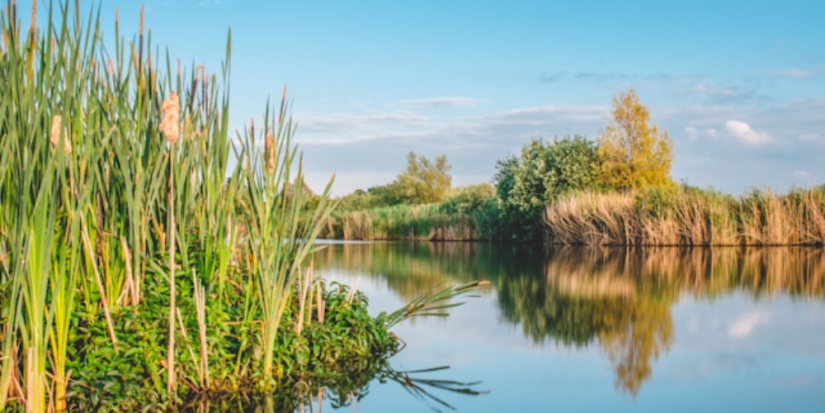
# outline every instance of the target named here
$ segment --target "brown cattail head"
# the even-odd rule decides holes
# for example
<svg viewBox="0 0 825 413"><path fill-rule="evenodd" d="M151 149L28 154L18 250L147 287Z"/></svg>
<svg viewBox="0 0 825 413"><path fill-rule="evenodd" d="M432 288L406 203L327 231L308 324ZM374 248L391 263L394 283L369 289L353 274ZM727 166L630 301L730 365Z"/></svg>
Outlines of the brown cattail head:
<svg viewBox="0 0 825 413"><path fill-rule="evenodd" d="M276 158L275 139L271 134L267 134L265 140L265 152L266 168L268 173L270 174L274 173L275 168L276 164Z"/></svg>
<svg viewBox="0 0 825 413"><path fill-rule="evenodd" d="M54 115L53 118L51 127L50 138L51 144L55 147L59 146L60 141L62 118L60 115Z"/></svg>
<svg viewBox="0 0 825 413"><path fill-rule="evenodd" d="M140 10L139 17L139 36L142 37L144 36L144 17L145 5L142 5Z"/></svg>
<svg viewBox="0 0 825 413"><path fill-rule="evenodd" d="M161 131L169 142L173 144L177 141L179 134L179 118L180 112L179 97L175 92L171 92L167 98L163 103L160 110L161 110L162 120L160 126Z"/></svg>
<svg viewBox="0 0 825 413"><path fill-rule="evenodd" d="M36 28L37 12L37 0L34 0L32 4L31 21L30 32L33 36L34 33Z"/></svg>
<svg viewBox="0 0 825 413"><path fill-rule="evenodd" d="M50 141L53 147L56 148L60 145L62 133L62 117L59 115L54 115L53 117L51 129L50 134ZM62 140L63 142L63 149L65 154L68 155L71 153L72 149L71 142L68 136L63 136Z"/></svg>

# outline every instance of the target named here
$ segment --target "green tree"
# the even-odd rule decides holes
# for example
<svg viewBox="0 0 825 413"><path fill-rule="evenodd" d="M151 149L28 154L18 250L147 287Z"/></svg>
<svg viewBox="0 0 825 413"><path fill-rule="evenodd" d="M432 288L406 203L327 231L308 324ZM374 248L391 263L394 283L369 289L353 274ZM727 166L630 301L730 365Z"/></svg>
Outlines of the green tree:
<svg viewBox="0 0 825 413"><path fill-rule="evenodd" d="M411 151L406 158L408 162L406 168L400 172L396 179L391 185L397 187L406 202L413 204L435 203L441 201L450 189L452 180L450 173L451 167L445 155L438 155L434 162L422 155L417 155Z"/></svg>
<svg viewBox="0 0 825 413"><path fill-rule="evenodd" d="M670 185L672 182L669 176L672 160L673 143L664 129L660 131L658 127L650 122L648 109L641 103L635 89L631 88L626 92L621 93L613 98L612 120L598 142L598 152L601 159L601 179L608 186L619 189L635 189L660 185Z"/></svg>
<svg viewBox="0 0 825 413"><path fill-rule="evenodd" d="M560 197L571 192L603 187L599 177L599 160L595 143L579 135L572 137L568 136L548 142L541 139L534 139L523 147L519 157L510 156L497 162L497 173L495 179L502 210L500 216L504 238L526 240L540 238L543 227L542 216L545 207Z"/></svg>

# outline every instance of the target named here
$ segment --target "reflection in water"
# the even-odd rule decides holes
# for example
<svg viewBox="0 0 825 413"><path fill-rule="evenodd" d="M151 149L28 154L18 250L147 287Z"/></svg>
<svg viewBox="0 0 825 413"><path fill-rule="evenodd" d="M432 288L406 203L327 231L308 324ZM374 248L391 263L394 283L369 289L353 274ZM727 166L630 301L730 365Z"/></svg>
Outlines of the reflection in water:
<svg viewBox="0 0 825 413"><path fill-rule="evenodd" d="M428 374L448 370L448 365L422 370L406 371L396 370L386 365L377 372L371 372L349 377L345 381L355 380L355 387L350 383L339 384L335 387L320 386L302 382L293 391L289 389L258 400L235 397L221 400L210 397L197 398L184 405L180 411L184 413L211 413L238 412L261 413L292 412L299 413L316 412L321 413L326 402L334 409L350 406L357 410L358 402L369 393L369 383L373 381L384 382L392 382L399 385L433 411L439 412L441 407L456 410L451 404L431 391L435 389L443 392L475 396L489 393L473 388L480 382L464 382L427 376Z"/></svg>
<svg viewBox="0 0 825 413"><path fill-rule="evenodd" d="M524 335L538 344L550 343L573 347L579 347L597 344L605 353L613 368L617 387L633 395L637 394L645 380L651 376L653 363L669 350L675 338L671 308L683 294L710 300L734 291L746 292L757 298L781 293L800 299L822 299L825 286L825 254L819 248L691 248L628 249L618 248L573 248L547 249L472 243L369 243L331 246L317 255L316 266L320 269L342 269L385 280L388 287L406 300L434 291L447 282L466 282L478 279L489 279L495 287L501 313L507 321L521 326Z"/></svg>

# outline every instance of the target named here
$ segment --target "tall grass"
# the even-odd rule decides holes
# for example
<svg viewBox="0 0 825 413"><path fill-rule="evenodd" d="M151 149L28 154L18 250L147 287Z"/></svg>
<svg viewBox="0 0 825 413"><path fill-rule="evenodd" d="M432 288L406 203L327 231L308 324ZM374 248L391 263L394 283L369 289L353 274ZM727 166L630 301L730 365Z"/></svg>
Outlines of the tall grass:
<svg viewBox="0 0 825 413"><path fill-rule="evenodd" d="M343 213L333 218L329 226L321 236L330 238L339 238L347 240L417 240L440 241L468 241L476 239L476 234L469 215L445 212L440 204L427 204L425 205L399 205L388 207L377 208L365 211L355 211Z"/></svg>
<svg viewBox="0 0 825 413"><path fill-rule="evenodd" d="M652 188L634 193L604 193L584 192L563 198L545 208L545 220L553 242L564 244L615 245L822 245L825 241L825 187L791 191L783 196L767 191L755 190L737 199L715 192L683 187Z"/></svg>
<svg viewBox="0 0 825 413"><path fill-rule="evenodd" d="M314 242L330 214L332 205L328 202L332 179L323 191L320 202L308 219L304 219L308 195L303 186L302 161L292 141L296 126L287 115L286 88L279 112L266 113L263 131L259 131L266 143L263 152L255 144L255 127L250 127L244 135L243 148L245 202L244 207L244 222L249 232L244 241L249 255L246 261L246 270L255 280L254 286L263 314L262 326L263 374L268 377L272 376L274 350L277 333L285 309L300 272L300 264L316 249Z"/></svg>
<svg viewBox="0 0 825 413"><path fill-rule="evenodd" d="M0 228L0 411L13 400L32 412L66 409L71 359L102 348L109 360L143 360L152 385L160 391L158 367L166 368L166 400L173 401L191 386L205 392L215 385L209 370L219 366L226 381L225 356L214 351L214 330L223 330L235 313L240 296L245 304L239 330L264 350L261 360L263 382L271 383L277 331L303 260L315 249L313 241L331 211L328 185L317 207L309 205L303 186L301 158L292 138L295 130L284 94L279 112L266 112L262 140L250 126L234 145L229 129L229 36L220 77L202 67L173 69L172 58L153 55L151 33L144 31L143 13L135 42L125 43L115 18L113 47L104 49L99 11L92 10L82 22L78 2L49 8L46 28L37 29L33 12L30 27L21 27L13 0L0 13L3 43L0 53ZM103 322L107 334L93 339L74 330L92 331ZM233 356L240 360L254 346L244 340ZM164 328L168 333L135 342L135 337ZM191 349L196 341L198 357L179 357ZM154 365L162 348L166 348L166 361ZM157 308L165 307L167 318L159 320ZM234 170L228 166L233 155L238 161ZM239 375L249 378L252 373L238 368ZM266 141L263 152L257 143Z"/></svg>

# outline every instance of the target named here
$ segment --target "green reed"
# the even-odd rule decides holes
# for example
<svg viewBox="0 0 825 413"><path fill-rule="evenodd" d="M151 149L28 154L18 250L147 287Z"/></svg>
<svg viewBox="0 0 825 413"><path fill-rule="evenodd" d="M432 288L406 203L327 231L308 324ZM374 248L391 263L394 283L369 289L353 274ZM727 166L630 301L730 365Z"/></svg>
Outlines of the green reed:
<svg viewBox="0 0 825 413"><path fill-rule="evenodd" d="M100 407L103 399L126 398L125 407L138 400L154 407L168 406L190 395L270 389L281 381L289 385L315 365L296 361L303 357L285 344L298 336L279 327L294 324L296 282L303 264L316 249L314 242L334 205L329 199L330 183L317 198L304 185L301 157L293 141L295 130L285 94L277 111L266 110L262 129L248 128L234 142L229 130L229 63L216 75L201 67L186 68L152 52L151 33L144 31L142 14L138 35L129 44L121 38L118 17L114 23L115 42L104 43L97 9L81 22L78 2L50 9L47 28L21 28L10 0L0 15L4 43L0 55L0 183L0 409L24 407L31 412ZM346 348L326 350L324 358L339 351L361 357L386 356L397 343L382 329L379 350L365 351L375 343L354 344L325 327L333 320L344 325L350 316L367 321L365 299L325 306L332 298L318 281L305 320L323 317L303 334L324 334ZM369 318L372 329L384 328L383 324ZM229 36L226 47L227 63L231 52Z"/></svg>
<svg viewBox="0 0 825 413"><path fill-rule="evenodd" d="M284 311L300 273L300 265L316 248L314 243L333 206L328 202L332 181L328 183L321 196L320 202L307 220L305 211L309 198L304 186L302 163L301 157L296 159L297 149L292 142L296 124L287 115L286 88L278 113L266 111L264 126L257 137L264 140L263 152L255 143L256 136L253 124L244 133L242 158L245 170L244 180L245 188L244 222L249 232L245 241L249 254L246 271L253 277L257 299L262 311L263 331L261 346L263 350L262 374L266 377L271 377L276 336Z"/></svg>

